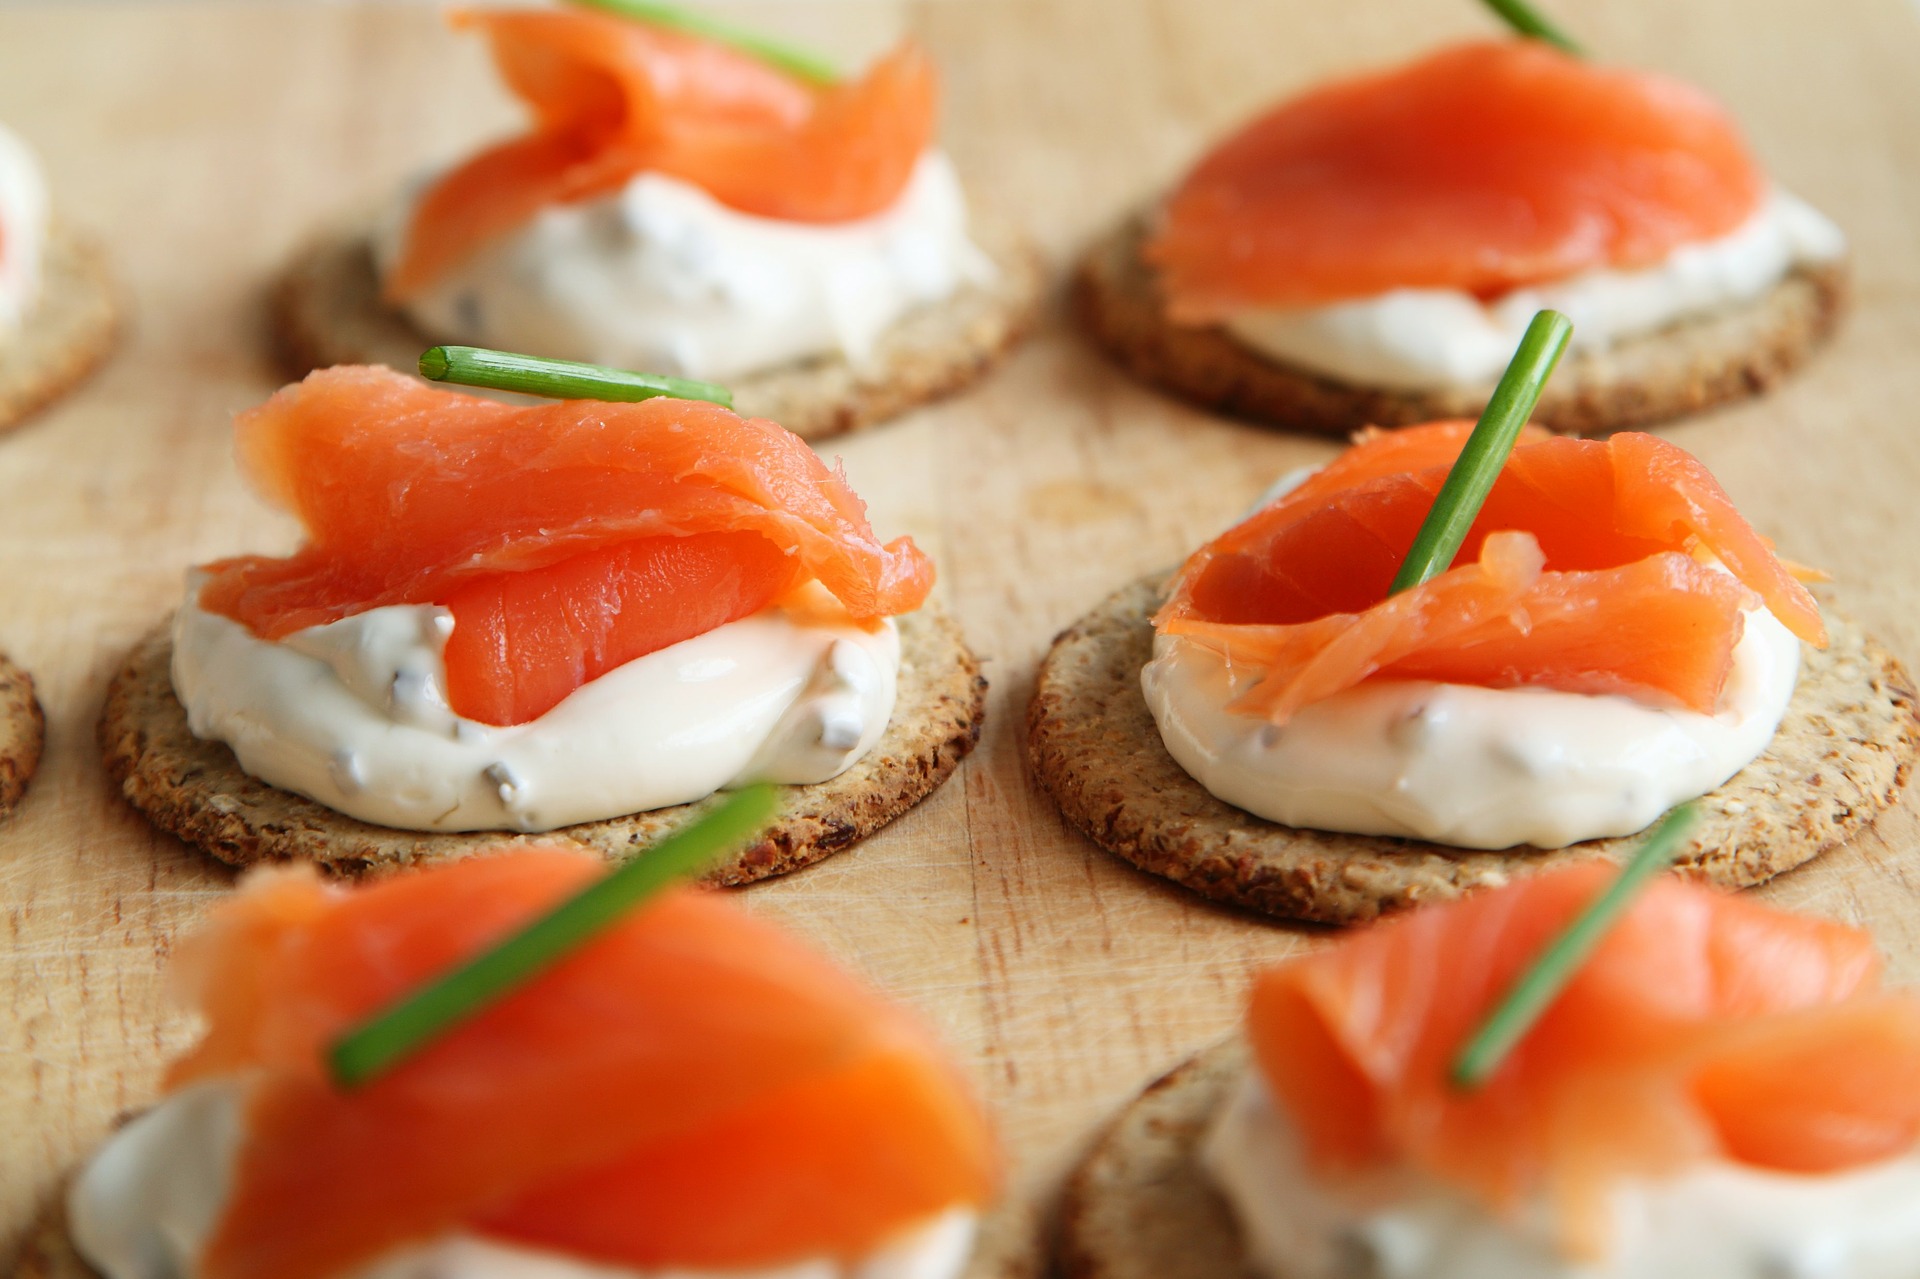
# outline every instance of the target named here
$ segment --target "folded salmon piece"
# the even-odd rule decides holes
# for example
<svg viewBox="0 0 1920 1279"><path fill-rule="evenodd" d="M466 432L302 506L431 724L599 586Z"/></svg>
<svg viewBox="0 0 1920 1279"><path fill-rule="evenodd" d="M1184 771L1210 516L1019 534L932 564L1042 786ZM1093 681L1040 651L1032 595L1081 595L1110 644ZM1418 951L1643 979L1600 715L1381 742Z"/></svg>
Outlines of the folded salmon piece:
<svg viewBox="0 0 1920 1279"><path fill-rule="evenodd" d="M243 471L258 491L302 521L308 542L290 558L242 557L208 565L199 603L271 639L383 605L434 602L452 608L456 624L446 650L450 699L456 712L487 723L515 723L534 718L584 683L615 666L758 611L800 583L820 581L856 620L869 621L918 608L932 587L933 566L908 538L881 545L845 480L790 431L710 404L663 398L629 404L577 401L518 407L431 387L382 367L343 366L314 373L236 419L237 447Z"/></svg>
<svg viewBox="0 0 1920 1279"><path fill-rule="evenodd" d="M731 208L770 218L822 223L844 222L878 213L896 201L934 135L939 80L931 61L909 42L880 60L860 79L819 87L725 44L600 13L556 8L552 10L455 10L454 25L483 32L506 85L527 104L534 121L528 134L485 150L436 180L422 195L407 229L399 259L383 283L389 301L399 303L419 294L489 242L529 222L544 207L611 194L643 171L688 180Z"/></svg>
<svg viewBox="0 0 1920 1279"><path fill-rule="evenodd" d="M1630 269L1655 264L1683 245L1725 236L1758 211L1768 185L1727 113L1704 92L1670 78L1573 57L1536 40L1514 39L1449 47L1404 67L1326 85L1276 107L1208 154L1172 195L1144 252L1158 270L1171 317L1182 323L1215 323L1244 308L1314 306L1406 288L1456 290L1482 297L1602 268Z"/></svg>
<svg viewBox="0 0 1920 1279"><path fill-rule="evenodd" d="M1263 1078L1304 1136L1313 1161L1327 1175L1392 1164L1421 1170L1501 1213L1541 1199L1554 1208L1568 1249L1589 1257L1605 1250L1608 1194L1623 1179L1668 1176L1702 1160L1723 1160L1780 1172L1825 1174L1910 1152L1920 1137L1920 1000L1879 990L1879 959L1865 932L1669 879L1647 889L1487 1083L1477 1091L1459 1091L1447 1078L1453 1060L1500 999L1574 917L1612 881L1612 868L1594 863L1516 881L1504 888L1402 915L1258 977L1248 1027Z"/></svg>
<svg viewBox="0 0 1920 1279"><path fill-rule="evenodd" d="M340 1092L323 1069L323 1050L346 1029L492 944L605 871L599 860L569 851L505 850L355 888L325 885L310 870L257 876L182 948L175 980L208 1021L206 1038L169 1072L169 1088L226 1076L245 1088L245 1130L232 1189L203 1261L209 1279L317 1279L347 1273L385 1251L457 1230L554 1250L609 1265L748 1268L818 1256L857 1257L900 1229L991 1194L997 1161L985 1122L950 1066L912 1019L796 941L710 894L678 890L651 903L560 964L361 1090Z"/></svg>
<svg viewBox="0 0 1920 1279"><path fill-rule="evenodd" d="M1586 693L1620 693L1654 704L1710 712L1718 701L1744 626L1743 609L1763 602L1793 633L1814 644L1826 642L1817 604L1694 457L1655 436L1625 432L1597 442L1528 433L1514 449L1451 569L1391 599L1386 592L1473 426L1454 421L1368 435L1329 466L1191 556L1154 623L1162 633L1192 638L1260 676L1234 707L1283 722L1301 707L1376 676L1508 687L1534 685Z"/></svg>

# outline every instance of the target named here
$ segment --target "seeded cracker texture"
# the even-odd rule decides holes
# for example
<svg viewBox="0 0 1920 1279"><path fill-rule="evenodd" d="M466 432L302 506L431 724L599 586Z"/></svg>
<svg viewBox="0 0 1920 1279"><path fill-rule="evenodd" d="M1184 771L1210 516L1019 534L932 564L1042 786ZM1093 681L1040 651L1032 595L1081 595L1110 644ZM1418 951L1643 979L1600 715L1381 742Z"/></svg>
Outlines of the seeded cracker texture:
<svg viewBox="0 0 1920 1279"><path fill-rule="evenodd" d="M720 802L714 799L529 835L506 832L432 833L404 831L364 823L244 774L227 745L194 738L170 679L171 639L164 627L139 643L109 685L100 730L106 770L126 798L158 827L236 867L276 861L309 861L342 873L388 870L455 859L482 850L526 844L576 844L613 861L638 855ZM954 622L941 612L928 609L899 618L903 654L896 703L888 729L874 749L847 771L816 786L783 786L779 815L760 840L708 873L708 883L738 885L789 872L843 850L905 812L944 781L979 740L987 683Z"/></svg>
<svg viewBox="0 0 1920 1279"><path fill-rule="evenodd" d="M99 246L55 222L46 243L41 297L18 331L0 341L0 434L22 424L34 413L84 380L111 353L121 321L117 292Z"/></svg>
<svg viewBox="0 0 1920 1279"><path fill-rule="evenodd" d="M8 816L19 803L38 766L44 746L44 718L29 675L0 653L0 819Z"/></svg>
<svg viewBox="0 0 1920 1279"><path fill-rule="evenodd" d="M1477 418L1491 391L1404 391L1351 384L1286 365L1243 345L1218 327L1177 326L1167 321L1154 275L1140 256L1149 218L1138 214L1097 242L1082 259L1073 288L1075 308L1090 333L1138 378L1207 408L1277 426L1343 436L1367 425L1395 427L1442 419ZM1564 434L1589 435L1642 427L1763 393L1784 378L1831 336L1846 306L1847 265L1839 263L1799 267L1764 296L1748 304L1623 341L1604 351L1571 353L1562 361L1533 414L1534 422Z"/></svg>
<svg viewBox="0 0 1920 1279"><path fill-rule="evenodd" d="M1028 714L1028 749L1032 767L1069 822L1110 853L1216 900L1282 917L1341 924L1503 883L1515 876L1597 858L1620 862L1638 845L1637 836L1589 841L1559 850L1466 851L1413 840L1297 829L1266 821L1214 798L1167 754L1141 691L1139 673L1152 654L1151 616L1162 598L1159 577L1120 590L1058 637L1042 665ZM1803 648L1801 679L1776 738L1762 756L1701 802L1702 818L1675 866L1685 876L1732 888L1756 885L1849 840L1895 802L1920 751L1912 678L1892 656L1852 624L1828 614L1829 649Z"/></svg>
<svg viewBox="0 0 1920 1279"><path fill-rule="evenodd" d="M1251 1279L1252 1275L1228 1206L1197 1159L1211 1120L1250 1061L1243 1042L1236 1038L1199 1054L1150 1085L1111 1122L1067 1180L1060 1205L1055 1261L1060 1279Z"/></svg>
<svg viewBox="0 0 1920 1279"><path fill-rule="evenodd" d="M839 355L816 357L729 381L737 411L746 416L768 418L812 441L870 426L957 391L981 378L1032 327L1047 280L1038 252L1020 236L990 223L975 228L976 241L997 268L996 278L986 286L967 286L949 299L909 313L881 337L871 363L857 370ZM283 363L291 377L334 364L377 363L412 372L423 349L458 337L428 335L382 302L368 238L362 231L321 239L298 255L276 288L271 311Z"/></svg>

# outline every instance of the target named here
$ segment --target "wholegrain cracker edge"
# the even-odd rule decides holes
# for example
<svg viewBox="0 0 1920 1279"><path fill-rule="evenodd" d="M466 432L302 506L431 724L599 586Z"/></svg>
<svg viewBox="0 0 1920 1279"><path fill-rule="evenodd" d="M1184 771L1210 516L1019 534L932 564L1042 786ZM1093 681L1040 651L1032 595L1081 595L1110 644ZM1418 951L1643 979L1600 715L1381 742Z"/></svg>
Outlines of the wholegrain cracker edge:
<svg viewBox="0 0 1920 1279"><path fill-rule="evenodd" d="M1070 823L1109 853L1212 899L1285 918L1343 924L1505 883L1513 877L1595 858L1622 862L1637 844L1634 837L1594 840L1558 850L1470 851L1413 840L1290 828L1256 817L1213 797L1168 755L1140 690L1139 673L1152 654L1151 616L1161 597L1158 577L1124 587L1059 636L1042 664L1028 713L1028 752L1033 770ZM1850 622L1829 616L1830 648L1804 651L1800 682L1775 740L1760 758L1700 802L1701 818L1675 867L1683 875L1735 889L1758 884L1851 839L1894 803L1920 753L1920 729L1912 678L1898 661Z"/></svg>
<svg viewBox="0 0 1920 1279"><path fill-rule="evenodd" d="M170 679L171 640L164 626L137 644L109 685L99 733L107 773L124 797L158 827L236 867L276 861L308 861L342 873L378 872L454 859L485 849L530 844L576 844L612 861L638 854L704 813L717 799L526 835L503 832L433 833L402 831L364 823L246 775L224 744L194 738ZM907 811L941 784L977 743L985 708L986 680L953 619L927 608L901 618L902 663L895 708L887 730L875 748L841 775L817 785L783 787L780 814L765 836L706 876L712 884L737 885L787 873L845 849Z"/></svg>
<svg viewBox="0 0 1920 1279"><path fill-rule="evenodd" d="M1237 1037L1198 1054L1148 1086L1112 1120L1068 1178L1059 1203L1054 1262L1060 1279L1227 1279L1252 1274L1229 1209L1198 1161L1199 1149L1211 1120L1250 1061L1244 1042Z"/></svg>
<svg viewBox="0 0 1920 1279"><path fill-rule="evenodd" d="M818 440L870 426L961 390L984 376L1033 327L1046 286L1046 272L1036 248L1021 236L987 222L975 237L998 271L991 285L969 285L949 299L914 311L881 336L871 360L857 369L840 355L812 358L728 382L738 411L746 416L770 418L807 440ZM429 336L381 302L370 244L364 231L349 231L318 239L295 258L273 292L270 309L279 360L288 376L299 377L313 369L338 364L377 363L412 372L423 349L450 338Z"/></svg>
<svg viewBox="0 0 1920 1279"><path fill-rule="evenodd" d="M38 767L44 749L45 719L29 674L0 653L0 818L5 818L17 807Z"/></svg>
<svg viewBox="0 0 1920 1279"><path fill-rule="evenodd" d="M1150 217L1140 213L1122 223L1086 251L1072 286L1074 308L1090 334L1139 379L1204 407L1265 424L1343 437L1365 426L1397 427L1443 419L1476 418L1492 387L1472 391L1406 391L1361 386L1311 373L1268 358L1213 327L1178 326L1168 322L1153 274L1140 256ZM1655 424L1763 393L1785 378L1831 337L1845 311L1849 292L1847 265L1842 262L1801 266L1754 302L1625 340L1603 351L1573 351L1562 361L1532 417L1536 423L1563 434L1593 435Z"/></svg>
<svg viewBox="0 0 1920 1279"><path fill-rule="evenodd" d="M0 434L24 424L41 409L79 385L113 350L121 324L121 302L101 247L56 221L46 241L41 297L18 331L0 342Z"/></svg>

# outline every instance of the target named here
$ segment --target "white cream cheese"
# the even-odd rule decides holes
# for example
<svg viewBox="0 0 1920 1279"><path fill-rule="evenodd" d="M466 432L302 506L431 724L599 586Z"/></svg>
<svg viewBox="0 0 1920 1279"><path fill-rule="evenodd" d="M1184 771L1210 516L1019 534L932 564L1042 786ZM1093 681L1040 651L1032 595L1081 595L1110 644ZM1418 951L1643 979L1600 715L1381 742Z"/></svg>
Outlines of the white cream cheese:
<svg viewBox="0 0 1920 1279"><path fill-rule="evenodd" d="M869 631L851 620L822 622L837 606L815 582L789 611L776 606L624 664L583 685L540 718L503 728L460 718L448 706L443 652L454 623L450 611L431 605L386 606L268 643L231 619L199 609L195 582L174 623L173 684L196 736L229 744L245 772L361 820L402 829L539 831L697 800L720 789L761 781L802 785L823 781L851 766L879 741L892 714L900 656L898 631L890 619Z"/></svg>
<svg viewBox="0 0 1920 1279"><path fill-rule="evenodd" d="M1629 271L1600 270L1513 291L1487 302L1453 289L1407 289L1310 308L1250 309L1229 318L1224 327L1244 345L1289 364L1352 383L1403 389L1474 388L1491 385L1505 368L1534 314L1543 307L1559 310L1573 320L1573 350L1602 350L1621 340L1758 298L1799 265L1835 260L1846 252L1845 235L1821 213L1785 191L1775 191L1750 220L1722 238L1681 247L1657 265Z"/></svg>
<svg viewBox="0 0 1920 1279"><path fill-rule="evenodd" d="M108 1279L189 1279L202 1242L211 1234L230 1191L231 1171L243 1134L236 1087L223 1081L209 1081L182 1091L120 1127L73 1181L67 1197L68 1231L78 1251Z"/></svg>
<svg viewBox="0 0 1920 1279"><path fill-rule="evenodd" d="M1225 708L1258 677L1188 638L1160 635L1141 677L1145 697L1170 755L1212 795L1249 812L1290 826L1421 839L1463 848L1498 849L1525 843L1548 848L1641 830L1672 805L1715 789L1760 754L1771 741L1798 680L1799 642L1770 612L1751 609L1715 714L1652 707L1624 696L1579 694L1539 688L1498 689L1420 681L1374 679L1303 708L1283 725Z"/></svg>
<svg viewBox="0 0 1920 1279"><path fill-rule="evenodd" d="M72 1183L67 1200L69 1234L77 1250L106 1279L195 1279L199 1254L224 1210L243 1133L239 1088L230 1080L210 1080L169 1097L113 1135ZM460 1233L396 1251L352 1273L351 1279L958 1279L971 1253L977 1216L967 1209L954 1209L903 1230L867 1256L849 1264L821 1257L788 1265L721 1272L688 1269L646 1270L590 1263L570 1257Z"/></svg>
<svg viewBox="0 0 1920 1279"><path fill-rule="evenodd" d="M840 353L857 367L868 361L881 334L911 310L947 298L966 284L991 278L993 267L967 236L964 194L945 155L928 152L893 206L869 218L832 225L756 217L728 208L689 182L643 172L620 191L597 200L546 208L523 228L484 249L406 307L407 314L427 332L449 340L689 377L724 380L819 355ZM410 195L386 220L375 246L383 274L397 257L414 199Z"/></svg>
<svg viewBox="0 0 1920 1279"><path fill-rule="evenodd" d="M49 197L39 164L23 141L0 126L0 341L20 326L40 296L43 256L49 221Z"/></svg>
<svg viewBox="0 0 1920 1279"><path fill-rule="evenodd" d="M1544 1204L1511 1221L1497 1220L1469 1199L1412 1170L1397 1169L1334 1184L1311 1171L1299 1135L1256 1074L1249 1072L1219 1112L1202 1146L1202 1163L1227 1198L1254 1268L1274 1279L1915 1279L1920 1263L1920 1153L1826 1176L1785 1174L1723 1161L1703 1163L1669 1179L1628 1181L1612 1200L1613 1238L1605 1258L1578 1264L1559 1255Z"/></svg>

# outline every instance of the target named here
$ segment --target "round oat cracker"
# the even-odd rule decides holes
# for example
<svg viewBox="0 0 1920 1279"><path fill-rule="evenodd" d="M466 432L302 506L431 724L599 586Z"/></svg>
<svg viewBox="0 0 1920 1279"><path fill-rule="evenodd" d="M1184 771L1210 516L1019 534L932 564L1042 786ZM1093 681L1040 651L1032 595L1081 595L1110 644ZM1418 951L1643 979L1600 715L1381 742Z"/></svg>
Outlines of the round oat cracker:
<svg viewBox="0 0 1920 1279"><path fill-rule="evenodd" d="M21 799L40 762L44 745L45 721L29 674L0 653L0 819L10 815Z"/></svg>
<svg viewBox="0 0 1920 1279"><path fill-rule="evenodd" d="M342 873L381 871L462 857L481 850L528 844L575 844L613 861L639 854L717 804L717 798L530 835L507 832L419 833L364 823L243 773L227 745L194 738L170 680L171 637L164 626L137 644L109 686L99 731L107 772L126 798L160 828L236 867L282 860L308 861ZM945 780L978 742L987 685L955 622L934 609L901 617L902 663L894 714L879 744L848 770L821 784L783 787L780 815L760 840L712 870L704 879L715 884L738 885L789 872L843 850L910 809Z"/></svg>
<svg viewBox="0 0 1920 1279"><path fill-rule="evenodd" d="M880 339L870 365L857 369L839 355L817 357L729 381L737 412L774 420L805 439L816 440L870 426L957 391L979 379L1033 326L1047 278L1038 251L1021 236L990 224L976 230L976 240L998 269L990 285L969 285L949 299L908 314ZM300 252L280 281L272 300L272 318L285 371L296 378L315 368L338 364L377 363L412 372L423 349L455 338L429 336L382 302L369 241L363 230L324 237Z"/></svg>
<svg viewBox="0 0 1920 1279"><path fill-rule="evenodd" d="M1639 844L1636 836L1594 840L1557 850L1466 851L1414 840L1292 828L1267 821L1216 799L1178 765L1165 749L1140 687L1140 671L1150 658L1161 579L1152 577L1120 590L1058 637L1041 667L1028 714L1028 751L1033 770L1071 823L1108 852L1211 898L1281 917L1340 924L1369 920L1381 913L1504 883L1515 876L1597 857L1619 862ZM1701 802L1701 819L1675 868L1689 877L1735 889L1758 884L1847 841L1894 803L1920 751L1913 679L1896 659L1852 624L1829 615L1830 647L1804 651L1800 682L1778 733L1765 753Z"/></svg>
<svg viewBox="0 0 1920 1279"><path fill-rule="evenodd" d="M1239 1036L1200 1053L1151 1084L1113 1119L1066 1181L1060 1205L1054 1260L1060 1279L1230 1279L1252 1275L1230 1209L1198 1161L1199 1150L1213 1117L1251 1061L1243 1040Z"/></svg>
<svg viewBox="0 0 1920 1279"><path fill-rule="evenodd" d="M41 297L17 333L0 342L0 433L19 426L43 407L75 387L100 365L113 348L120 325L120 301L102 250L94 243L55 221L46 242Z"/></svg>
<svg viewBox="0 0 1920 1279"><path fill-rule="evenodd" d="M1154 275L1140 256L1149 218L1142 213L1127 220L1095 244L1082 259L1073 288L1075 308L1091 334L1138 377L1184 399L1232 415L1291 429L1344 436L1367 425L1396 427L1443 419L1478 417L1491 389L1408 391L1355 385L1280 363L1237 341L1218 327L1175 326L1166 319ZM1845 308L1849 283L1845 262L1798 268L1762 297L1743 306L1628 339L1604 351L1571 353L1561 362L1532 419L1555 431L1581 436L1642 427L1762 393L1784 378L1832 335Z"/></svg>

